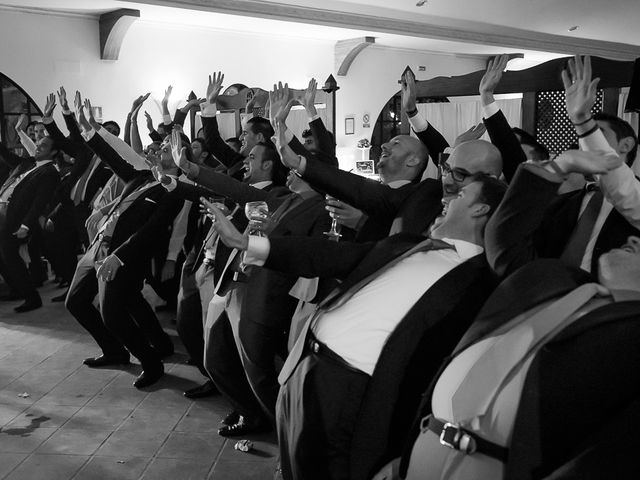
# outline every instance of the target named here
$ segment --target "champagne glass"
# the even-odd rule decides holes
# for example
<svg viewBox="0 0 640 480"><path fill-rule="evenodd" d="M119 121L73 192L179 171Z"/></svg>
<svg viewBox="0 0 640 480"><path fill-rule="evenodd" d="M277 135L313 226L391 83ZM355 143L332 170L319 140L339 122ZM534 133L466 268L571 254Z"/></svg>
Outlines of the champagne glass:
<svg viewBox="0 0 640 480"><path fill-rule="evenodd" d="M249 235L254 235L263 237L266 236L262 230L263 226L263 221L268 218L269 211L267 203L263 201L254 201L245 203L245 214L249 222Z"/></svg>
<svg viewBox="0 0 640 480"><path fill-rule="evenodd" d="M341 236L340 230L341 232L341 225L337 221L335 212L330 212L330 214L332 221L331 227L329 231L324 233L328 238L329 240L338 242ZM325 201L335 200L335 198L327 194L325 197Z"/></svg>
<svg viewBox="0 0 640 480"><path fill-rule="evenodd" d="M228 213L228 209L226 207L225 202L226 198L221 196L215 196L210 198L209 196L208 201L213 204L219 209L226 215ZM201 204L200 209L200 213L209 218L213 222L215 223L215 215L209 212L205 206Z"/></svg>

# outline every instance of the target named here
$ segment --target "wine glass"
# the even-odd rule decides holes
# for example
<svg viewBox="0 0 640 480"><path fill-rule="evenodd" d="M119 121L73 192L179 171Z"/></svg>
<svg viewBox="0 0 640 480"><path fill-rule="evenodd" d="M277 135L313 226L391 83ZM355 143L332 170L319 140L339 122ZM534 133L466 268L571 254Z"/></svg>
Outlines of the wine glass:
<svg viewBox="0 0 640 480"><path fill-rule="evenodd" d="M229 213L225 203L226 198L221 196L216 196L212 197L208 197L208 201L213 204L225 214ZM200 207L200 213L209 218L213 222L215 223L215 215L208 211L205 205L201 204Z"/></svg>
<svg viewBox="0 0 640 480"><path fill-rule="evenodd" d="M254 235L263 237L266 236L262 230L263 226L263 221L267 219L269 214L269 211L267 203L263 201L254 201L245 203L245 214L249 222L249 235Z"/></svg>
<svg viewBox="0 0 640 480"><path fill-rule="evenodd" d="M335 212L330 212L330 214L332 221L331 227L329 231L324 233L328 238L329 240L338 242L341 236L340 230L341 232L341 225L337 221ZM328 194L325 197L325 201L338 200Z"/></svg>

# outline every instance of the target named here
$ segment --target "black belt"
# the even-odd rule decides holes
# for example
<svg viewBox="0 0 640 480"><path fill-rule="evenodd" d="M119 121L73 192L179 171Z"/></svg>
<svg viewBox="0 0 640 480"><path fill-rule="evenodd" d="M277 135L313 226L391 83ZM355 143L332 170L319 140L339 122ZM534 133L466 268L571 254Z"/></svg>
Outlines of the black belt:
<svg viewBox="0 0 640 480"><path fill-rule="evenodd" d="M306 341L306 346L309 353L324 357L350 371L369 376L361 370L356 368L351 365L339 355L332 350L325 344L319 341L310 332Z"/></svg>
<svg viewBox="0 0 640 480"><path fill-rule="evenodd" d="M421 424L421 431L427 429L439 436L440 443L445 446L462 452L468 454L472 454L478 452L506 463L509 450L505 447L484 439L474 433L464 429L457 425L450 423L441 421L430 415L422 419Z"/></svg>

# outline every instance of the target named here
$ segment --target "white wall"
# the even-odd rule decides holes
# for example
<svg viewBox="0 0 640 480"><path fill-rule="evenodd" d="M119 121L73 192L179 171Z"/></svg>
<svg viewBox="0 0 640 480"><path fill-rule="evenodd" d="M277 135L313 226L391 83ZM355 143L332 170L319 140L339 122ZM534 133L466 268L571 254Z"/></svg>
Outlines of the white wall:
<svg viewBox="0 0 640 480"><path fill-rule="evenodd" d="M25 89L43 107L45 95L64 84L70 97L77 88L96 105L103 106L103 120L114 119L122 124L134 97L148 91L153 92L145 107L157 122L160 118L159 102L167 85L174 85L171 109L193 89L197 95L204 96L208 75L215 70L225 71L225 84L239 83L269 89L277 80L287 80L292 87L304 88L312 75L322 84L334 68L334 45L333 41L284 37L275 32L273 36L256 35L146 22L143 18L134 23L127 34L118 61L103 61L99 59L98 19L79 16L48 15L2 9L0 13L0 69ZM432 54L373 46L364 50L356 59L346 77L336 77L340 88L337 95L337 142L342 151L351 152L360 138L369 137L381 108L399 89L398 78L408 64L412 67L420 80L442 75L457 75L483 68L482 58ZM355 114L356 131L354 135L344 136L344 119L347 114ZM362 116L365 112L371 115L371 129L362 129ZM417 65L426 65L427 72L418 72ZM144 118L141 114L140 121L142 129Z"/></svg>

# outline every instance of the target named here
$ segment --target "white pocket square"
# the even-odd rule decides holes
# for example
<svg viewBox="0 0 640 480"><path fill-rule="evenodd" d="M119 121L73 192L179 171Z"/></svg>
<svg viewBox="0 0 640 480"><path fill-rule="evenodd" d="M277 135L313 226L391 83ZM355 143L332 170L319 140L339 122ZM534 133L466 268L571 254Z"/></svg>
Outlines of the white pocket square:
<svg viewBox="0 0 640 480"><path fill-rule="evenodd" d="M158 203L150 198L146 197L145 200L146 201L150 202L151 203L155 204Z"/></svg>

